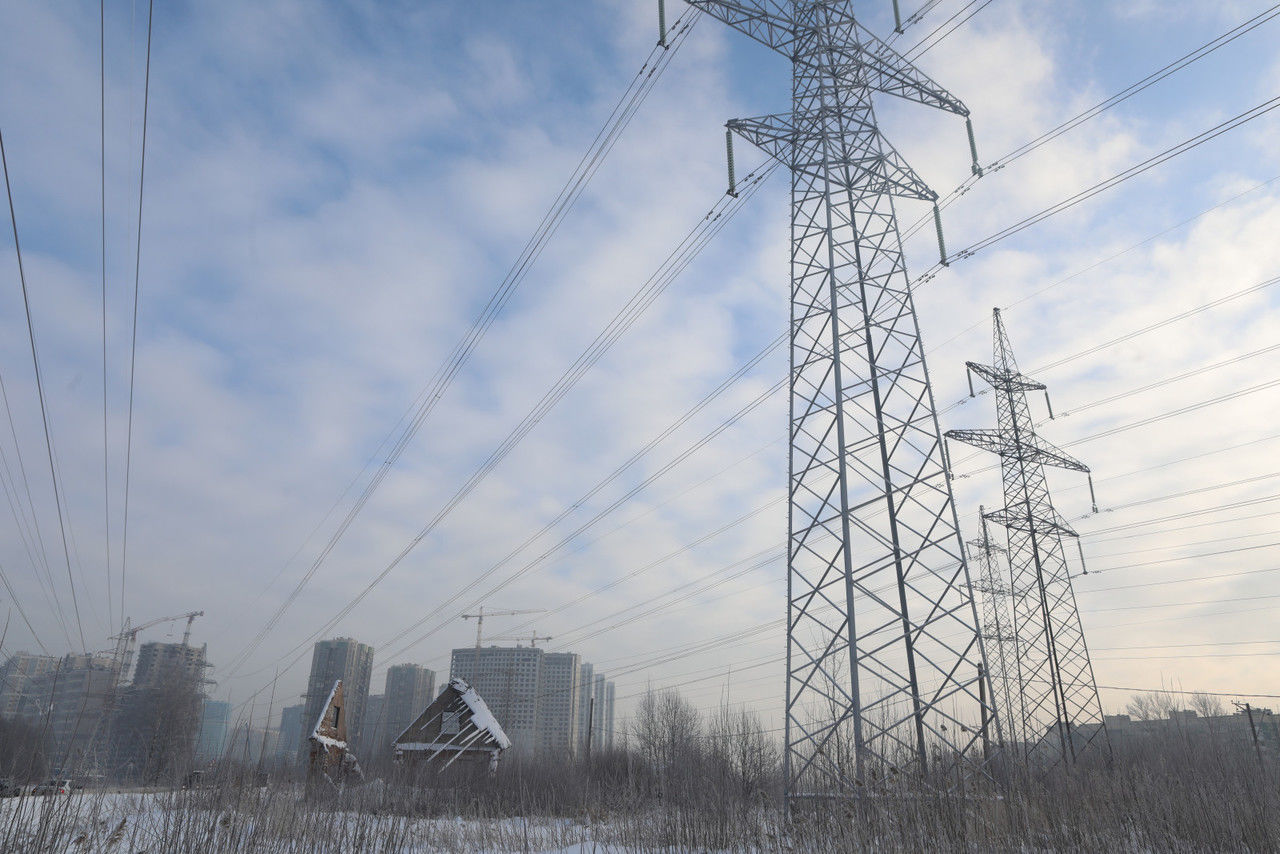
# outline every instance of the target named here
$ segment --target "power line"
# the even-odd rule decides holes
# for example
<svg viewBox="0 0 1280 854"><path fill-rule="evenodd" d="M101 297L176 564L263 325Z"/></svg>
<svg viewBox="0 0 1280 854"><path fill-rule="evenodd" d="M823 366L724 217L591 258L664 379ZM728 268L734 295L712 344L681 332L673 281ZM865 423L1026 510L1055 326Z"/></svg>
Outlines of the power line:
<svg viewBox="0 0 1280 854"><path fill-rule="evenodd" d="M944 39L985 9L994 0L971 0L906 52L905 56L909 59L914 61L935 47ZM963 14L974 6L978 7L962 18Z"/></svg>
<svg viewBox="0 0 1280 854"><path fill-rule="evenodd" d="M109 454L108 427L107 294L106 221L105 107L105 0L100 0L100 144L101 269L102 357L102 416L105 561L107 582L108 630L115 629L111 564Z"/></svg>
<svg viewBox="0 0 1280 854"><path fill-rule="evenodd" d="M1269 113L1280 106L1280 96L1276 96L1226 121L1222 122L1123 171L1037 213L1029 216L955 253L953 260L967 258L976 253L1108 190L1244 124Z"/></svg>
<svg viewBox="0 0 1280 854"><path fill-rule="evenodd" d="M973 175L938 201L939 209L945 209L962 196L982 177L1002 169L1062 135L1089 121L1179 71L1280 15L1280 5L1275 5L1189 52L1100 102L1064 121L985 166L981 175ZM904 238L912 236L929 222L930 216L926 214L914 223L904 234Z"/></svg>
<svg viewBox="0 0 1280 854"><path fill-rule="evenodd" d="M0 131L0 164L3 168L6 190L11 217L12 229L32 358L37 388L52 486L57 510L68 580L82 649L89 650L85 638L71 566L70 553L62 509L62 502L55 468L48 416L36 343L36 339L18 234L15 210L2 133Z"/></svg>
<svg viewBox="0 0 1280 854"><path fill-rule="evenodd" d="M125 615L131 473L134 404L140 277L146 149L149 109L149 90L154 0L149 0L148 5L146 52L144 80L144 97L139 176L135 257L135 276L133 300L126 450L126 462L123 505L122 550L120 587L121 617Z"/></svg>
<svg viewBox="0 0 1280 854"><path fill-rule="evenodd" d="M622 132L629 124L691 30L694 18L685 23L683 14L673 25L669 50L656 45L619 100L556 198L479 315L411 407L409 422L341 522L302 578L265 626L232 661L233 671L252 653L300 594L382 482L472 354L574 205Z"/></svg>

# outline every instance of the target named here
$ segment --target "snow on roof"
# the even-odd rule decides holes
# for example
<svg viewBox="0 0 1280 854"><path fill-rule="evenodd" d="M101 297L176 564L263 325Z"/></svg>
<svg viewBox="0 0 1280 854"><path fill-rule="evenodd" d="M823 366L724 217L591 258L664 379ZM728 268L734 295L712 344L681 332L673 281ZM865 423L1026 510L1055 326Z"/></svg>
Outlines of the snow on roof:
<svg viewBox="0 0 1280 854"><path fill-rule="evenodd" d="M335 694L339 689L342 683L342 679L338 679L334 684L330 691L324 704L322 705L319 717L313 727L311 735L312 738L327 738L320 735L320 729L324 723L328 711L333 702ZM333 741L332 738L327 740ZM346 743L343 743L344 748Z"/></svg>
<svg viewBox="0 0 1280 854"><path fill-rule="evenodd" d="M483 700L465 680L456 677L451 679L450 686L459 692L461 700L468 706L471 713L471 721L477 728L486 730L502 750L510 748L511 742Z"/></svg>

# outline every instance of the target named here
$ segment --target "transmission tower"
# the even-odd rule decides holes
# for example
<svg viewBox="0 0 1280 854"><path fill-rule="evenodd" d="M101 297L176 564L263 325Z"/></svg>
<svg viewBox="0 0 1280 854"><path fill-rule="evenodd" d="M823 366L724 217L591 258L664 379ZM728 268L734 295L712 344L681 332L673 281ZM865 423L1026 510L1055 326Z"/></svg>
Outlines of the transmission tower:
<svg viewBox="0 0 1280 854"><path fill-rule="evenodd" d="M1017 713L1010 723L1016 742L1026 757L1053 758L1072 764L1092 742L1109 745L1094 676L1074 594L1063 541L1079 536L1054 508L1045 477L1046 465L1089 474L1089 467L1036 435L1025 394L1029 391L1046 390L1046 386L1022 374L1018 368L998 308L994 312L994 366L966 362L972 391L972 374L976 374L996 391L998 430L948 430L947 437L1000 455L1005 506L982 517L1007 528L1014 652L1018 670Z"/></svg>
<svg viewBox="0 0 1280 854"><path fill-rule="evenodd" d="M894 196L933 202L937 198L878 131L872 93L882 92L967 117L967 107L857 22L849 0L690 0L693 6L786 56L792 62L792 105L787 113L728 122L727 127L788 167L792 178L790 436L785 786L787 799L846 796L906 772L928 773L937 781L962 779L984 769L979 745L994 714L983 696L983 648L894 208Z"/></svg>
<svg viewBox="0 0 1280 854"><path fill-rule="evenodd" d="M1003 745L1006 731L1015 742L1018 738L1012 729L1012 722L1017 719L1015 704L1018 691L1018 661L1016 639L1012 631L1012 619L1009 600L1010 583L1002 578L1000 556L1007 554L1006 550L991 540L984 508L980 508L981 538L968 541L969 554L978 566L978 580L973 587L982 598L982 632L993 693L993 705L997 710L996 728L998 741Z"/></svg>

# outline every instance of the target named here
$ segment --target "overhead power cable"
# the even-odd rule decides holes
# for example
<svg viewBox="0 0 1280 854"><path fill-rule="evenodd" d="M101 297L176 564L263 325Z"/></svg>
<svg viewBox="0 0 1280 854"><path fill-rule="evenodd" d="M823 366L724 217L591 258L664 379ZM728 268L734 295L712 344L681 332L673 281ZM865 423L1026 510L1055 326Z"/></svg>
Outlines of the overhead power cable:
<svg viewBox="0 0 1280 854"><path fill-rule="evenodd" d="M332 618L284 656L288 657L330 628L348 614L420 544L497 466L608 351L754 194L775 167L771 166L746 176L737 197L723 197L699 222L589 345L504 440L383 570ZM445 607L477 584L478 579L446 601Z"/></svg>
<svg viewBox="0 0 1280 854"><path fill-rule="evenodd" d="M909 60L914 62L990 5L993 0L971 0L913 46L905 52L905 57Z"/></svg>
<svg viewBox="0 0 1280 854"><path fill-rule="evenodd" d="M102 419L105 562L107 586L108 626L110 630L115 630L114 611L114 593L112 584L110 527L111 521L110 504L108 420L107 300L106 223L105 110L105 0L100 0L100 167L101 305L102 373Z"/></svg>
<svg viewBox="0 0 1280 854"><path fill-rule="evenodd" d="M474 606L544 563L604 518L629 501L655 481L682 463L731 426L756 409L785 384L785 379L758 396L719 425L710 433L701 438L625 494L611 503L539 555L473 601L468 607ZM388 645L397 642L432 619L438 617L463 596L472 591L493 574L492 568L472 579L469 583L446 599L420 620L388 641ZM416 639L400 653L421 642L445 626L453 618L449 618Z"/></svg>
<svg viewBox="0 0 1280 854"><path fill-rule="evenodd" d="M1049 218L1072 208L1147 171L1245 124L1271 112L1280 106L1279 95L1212 127L1074 195L1025 218L956 252L952 257L956 260L967 258Z"/></svg>
<svg viewBox="0 0 1280 854"><path fill-rule="evenodd" d="M986 165L981 172L984 176L1000 170L1068 132L1100 115L1141 92L1252 31L1280 15L1280 4L1276 4L1160 68L1116 93L1075 115ZM939 208L944 209L971 189L981 176L974 175L938 201ZM913 235L931 221L931 215L927 214L914 223L904 233L904 239Z"/></svg>
<svg viewBox="0 0 1280 854"><path fill-rule="evenodd" d="M19 239L16 215L2 132L0 132L0 165L3 169L6 190L19 275L41 415L52 486L59 523L67 574L79 636L81 649L88 651L81 619L74 577L72 573L70 553L63 513L62 499L54 462L53 447L36 339Z"/></svg>
<svg viewBox="0 0 1280 854"><path fill-rule="evenodd" d="M133 296L127 427L126 432L126 451L122 530L122 553L120 569L120 612L122 620L126 612L126 595L133 433L138 317L140 290L140 268L143 226L143 209L147 136L149 113L149 90L152 42L154 0L149 0L148 5L146 52L145 57L143 118L142 122L135 253L135 276Z"/></svg>
<svg viewBox="0 0 1280 854"><path fill-rule="evenodd" d="M395 465L511 298L524 281L532 267L576 203L687 37L698 17L685 14L672 24L669 49L656 45L623 94L525 245L474 321L437 370L393 432L404 424L377 468L311 565L289 595L231 664L233 670L257 647L301 593Z"/></svg>

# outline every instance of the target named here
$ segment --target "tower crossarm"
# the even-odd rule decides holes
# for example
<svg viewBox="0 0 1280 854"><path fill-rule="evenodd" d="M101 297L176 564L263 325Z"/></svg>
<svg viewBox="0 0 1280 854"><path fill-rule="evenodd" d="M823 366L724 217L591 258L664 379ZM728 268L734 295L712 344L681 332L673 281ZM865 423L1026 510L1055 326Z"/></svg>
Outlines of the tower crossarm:
<svg viewBox="0 0 1280 854"><path fill-rule="evenodd" d="M1025 462L1052 466L1084 473L1090 473L1088 466L1035 434L1021 433L1017 439L998 429L954 429L946 432L946 437L996 454L1005 458L1018 459Z"/></svg>
<svg viewBox="0 0 1280 854"><path fill-rule="evenodd" d="M858 111L828 108L811 115L769 115L756 118L731 120L727 127L783 164L796 171L815 176L826 174L823 161L804 162L807 153L819 150L825 121L836 121L860 134L875 135L878 139L879 145L867 149L876 153L848 162L848 188L933 202L938 197L874 126L861 117ZM801 130L795 125L798 117Z"/></svg>
<svg viewBox="0 0 1280 854"><path fill-rule="evenodd" d="M774 0L688 0L689 5L706 13L755 40L789 57L792 53L791 47L796 42L795 28L788 10L789 3Z"/></svg>
<svg viewBox="0 0 1280 854"><path fill-rule="evenodd" d="M860 24L853 21L836 25L850 27L854 32L854 39L840 45L839 52L847 62L847 68L838 67L842 71L864 75L866 83L873 90L959 115L968 118L969 110L958 98L918 69L907 59Z"/></svg>
<svg viewBox="0 0 1280 854"><path fill-rule="evenodd" d="M855 81L879 92L968 117L970 111L959 99L918 69L906 58L860 24L838 4L829 5L817 26L795 20L789 8L792 4L770 0L688 0L689 4L799 63L811 62L802 46L815 37L821 51L832 55L836 77Z"/></svg>
<svg viewBox="0 0 1280 854"><path fill-rule="evenodd" d="M1023 392L1045 390L1046 385L1016 371L1007 371L974 362L965 362L968 371L979 376L996 390L1003 391Z"/></svg>
<svg viewBox="0 0 1280 854"><path fill-rule="evenodd" d="M986 513L984 518L1009 529L1028 533L1033 531L1039 534L1054 532L1067 537L1078 538L1078 534L1063 518L1050 508L1052 515L1046 515L1029 512L1025 506L1005 507Z"/></svg>

